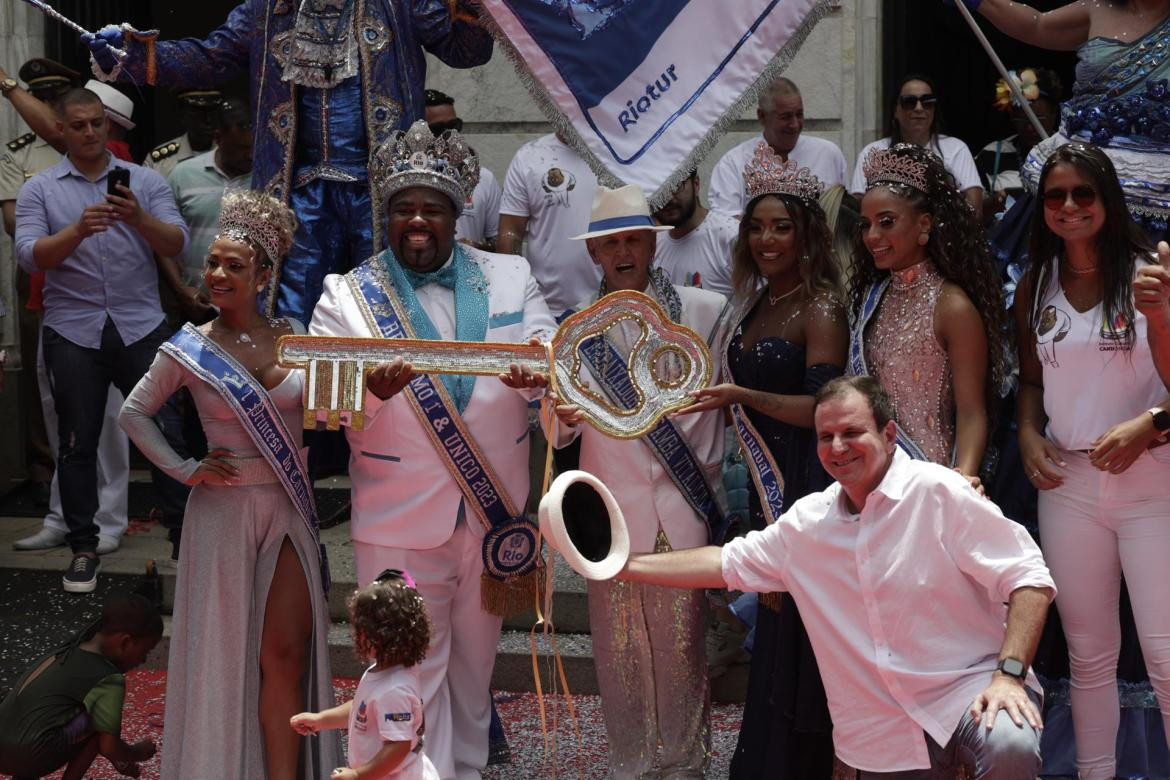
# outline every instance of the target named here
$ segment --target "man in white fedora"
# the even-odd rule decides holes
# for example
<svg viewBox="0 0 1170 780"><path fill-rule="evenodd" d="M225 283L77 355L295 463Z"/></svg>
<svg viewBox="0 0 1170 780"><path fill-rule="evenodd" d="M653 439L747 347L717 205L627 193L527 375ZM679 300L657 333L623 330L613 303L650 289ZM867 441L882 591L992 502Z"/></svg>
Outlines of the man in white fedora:
<svg viewBox="0 0 1170 780"><path fill-rule="evenodd" d="M709 751L709 701L704 639L704 596L701 590L674 590L628 581L588 581L590 619L597 673L610 749L611 778L648 777L657 763L662 777L703 778ZM627 514L630 553L643 553L692 548L723 541L722 499L717 494L724 440L722 414L714 411L665 419L645 437L632 440L612 439L583 424L577 407L560 403L556 445L563 446L581 436L580 469L593 474L610 487L620 506L639 508ZM581 302L580 309L617 290L633 290L653 296L672 321L689 327L710 344L725 303L723 296L707 290L672 285L663 271L653 268L657 232L671 229L654 224L642 189L633 185L614 190L596 189L587 232L572 238L583 241L604 276L595 295ZM592 391L619 405L629 390L625 372L611 369L626 360L640 329L624 320L601 338L587 340L579 347L586 362L581 375Z"/></svg>

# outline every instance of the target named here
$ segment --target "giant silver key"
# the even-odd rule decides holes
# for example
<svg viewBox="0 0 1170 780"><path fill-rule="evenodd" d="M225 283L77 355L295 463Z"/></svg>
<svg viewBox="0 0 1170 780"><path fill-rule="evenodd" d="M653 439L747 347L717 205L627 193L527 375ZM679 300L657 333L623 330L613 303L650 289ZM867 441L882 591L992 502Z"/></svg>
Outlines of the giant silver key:
<svg viewBox="0 0 1170 780"><path fill-rule="evenodd" d="M550 343L536 345L408 339L352 338L292 335L279 338L276 354L281 367L307 370L304 398L306 428L315 428L319 411L326 412L326 427L337 430L345 415L351 428L362 430L366 375L377 365L400 357L419 373L494 375L507 372L513 363L549 377L552 388L564 402L579 406L587 423L613 438L635 438L647 432L664 416L694 402L688 393L708 385L712 372L711 356L703 340L690 328L671 322L656 302L640 292L622 291L606 295L603 299L565 319ZM580 344L620 325L629 332L631 324L636 335L626 363L636 399L628 409L617 405L583 379Z"/></svg>

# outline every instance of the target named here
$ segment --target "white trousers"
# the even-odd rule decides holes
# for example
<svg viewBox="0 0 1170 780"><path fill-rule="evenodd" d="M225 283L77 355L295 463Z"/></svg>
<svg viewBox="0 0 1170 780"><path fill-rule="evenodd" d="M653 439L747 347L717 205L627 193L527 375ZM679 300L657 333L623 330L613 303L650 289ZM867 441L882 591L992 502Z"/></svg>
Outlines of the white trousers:
<svg viewBox="0 0 1170 780"><path fill-rule="evenodd" d="M129 461L129 440L116 421L124 399L119 390L110 384L97 451L97 465L98 509L94 517L100 534L120 538L128 526ZM36 368L39 392L47 438L55 462L58 455L58 423L41 345L38 341ZM68 528L63 519L56 469L51 482L49 511L44 520L44 526L66 532Z"/></svg>
<svg viewBox="0 0 1170 780"><path fill-rule="evenodd" d="M1121 643L1119 620L1120 580L1124 573L1147 671L1161 710L1164 728L1170 740L1170 586L1170 465L1143 453L1126 472L1116 476L1093 468L1086 453L1065 451L1060 454L1067 463L1062 487L1039 492L1038 514L1042 549L1058 590L1057 605L1069 649L1071 676L1071 701L1079 777L1088 780L1114 777L1116 743L1120 714L1116 672Z"/></svg>
<svg viewBox="0 0 1170 780"><path fill-rule="evenodd" d="M387 568L409 571L424 599L430 620L430 644L426 657L419 666L419 679L426 721L425 750L443 780L478 780L487 763L490 716L490 683L503 619L485 612L480 605L480 579L483 569L480 539L468 529L467 522L461 522L445 544L427 551L395 548L353 541L358 584L366 585Z"/></svg>

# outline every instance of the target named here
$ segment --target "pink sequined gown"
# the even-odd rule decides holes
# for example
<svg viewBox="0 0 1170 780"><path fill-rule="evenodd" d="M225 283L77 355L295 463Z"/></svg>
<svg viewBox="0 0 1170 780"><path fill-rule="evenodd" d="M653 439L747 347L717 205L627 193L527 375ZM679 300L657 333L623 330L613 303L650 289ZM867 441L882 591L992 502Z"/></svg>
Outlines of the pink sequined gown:
<svg viewBox="0 0 1170 780"><path fill-rule="evenodd" d="M865 334L865 347L868 368L886 390L894 404L897 422L933 462L951 466L955 439L953 378L949 357L934 334L934 312L944 281L928 260L910 268L895 273Z"/></svg>

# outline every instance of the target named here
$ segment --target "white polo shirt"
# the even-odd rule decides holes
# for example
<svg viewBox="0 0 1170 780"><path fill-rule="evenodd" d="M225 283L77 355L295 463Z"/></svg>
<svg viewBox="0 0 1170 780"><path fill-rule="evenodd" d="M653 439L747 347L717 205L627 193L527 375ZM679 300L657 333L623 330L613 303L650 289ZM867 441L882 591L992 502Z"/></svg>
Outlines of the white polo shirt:
<svg viewBox="0 0 1170 780"><path fill-rule="evenodd" d="M993 503L977 494L960 474L937 464L913 460L897 449L888 471L859 514L850 513L840 484L800 499L771 526L728 543L722 549L722 573L729 589L760 592L789 591L797 604L818 661L834 727L835 751L842 761L862 771L889 772L925 769L930 765L924 731L939 745L946 745L972 701L990 683L1004 637L1008 596L1022 586L1056 589L1040 551L1022 526L1006 518ZM1036 678L1029 672L1029 686L1040 691Z"/></svg>
<svg viewBox="0 0 1170 780"><path fill-rule="evenodd" d="M744 168L753 155L757 144L765 139L760 134L734 147L724 154L713 169L708 187L708 199L710 208L738 216L742 214L746 204L743 180ZM802 133L787 158L800 166L809 168L827 188L846 184L847 174L845 158L838 146L830 141Z"/></svg>

